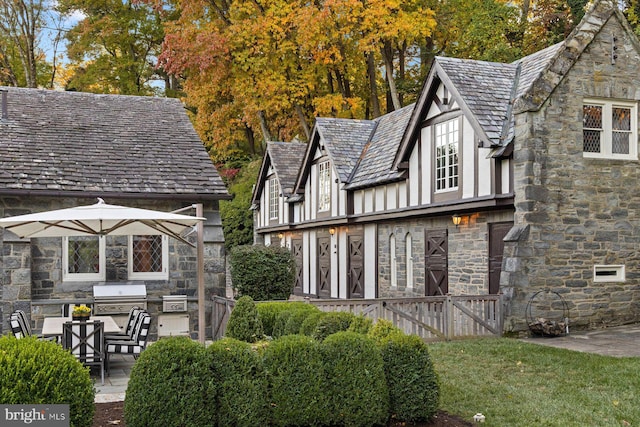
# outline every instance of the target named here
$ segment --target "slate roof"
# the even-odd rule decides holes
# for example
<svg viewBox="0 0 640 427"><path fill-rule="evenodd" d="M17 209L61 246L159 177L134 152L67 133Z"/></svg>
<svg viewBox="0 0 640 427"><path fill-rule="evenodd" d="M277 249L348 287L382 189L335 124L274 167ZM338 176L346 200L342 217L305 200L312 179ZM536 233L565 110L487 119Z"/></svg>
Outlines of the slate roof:
<svg viewBox="0 0 640 427"><path fill-rule="evenodd" d="M455 87L462 99L476 119L493 145L501 145L501 139L504 121L507 116L517 66L513 64L494 63L483 61L441 57L437 57L436 61L442 68Z"/></svg>
<svg viewBox="0 0 640 427"><path fill-rule="evenodd" d="M398 179L403 176L402 172L392 169L392 167L396 152L414 108L415 103L380 117L375 120L377 126L373 135L361 154L359 162L346 188L351 189L373 185L382 182L388 182Z"/></svg>
<svg viewBox="0 0 640 427"><path fill-rule="evenodd" d="M333 164L337 171L340 181L344 183L348 182L349 178L353 171L361 155L363 150L376 126L376 122L369 120L340 119L336 118L317 118L315 126L317 131L325 145Z"/></svg>
<svg viewBox="0 0 640 427"><path fill-rule="evenodd" d="M306 143L292 142L269 142L267 145L267 154L278 179L282 190L285 197L290 196L293 192L298 172L301 168L303 159L308 145Z"/></svg>
<svg viewBox="0 0 640 427"><path fill-rule="evenodd" d="M166 98L105 95L7 87L0 89L7 91L7 118L0 119L0 193L18 194L22 192L55 193L113 193L117 195L137 195L144 198L164 197L215 199L229 198L226 188L194 129L180 101Z"/></svg>

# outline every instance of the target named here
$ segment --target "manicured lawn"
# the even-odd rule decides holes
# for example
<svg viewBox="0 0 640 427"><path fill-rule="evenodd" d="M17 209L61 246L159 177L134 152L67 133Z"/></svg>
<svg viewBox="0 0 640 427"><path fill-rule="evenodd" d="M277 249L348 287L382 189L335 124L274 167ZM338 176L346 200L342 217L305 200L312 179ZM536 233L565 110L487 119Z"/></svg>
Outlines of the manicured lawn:
<svg viewBox="0 0 640 427"><path fill-rule="evenodd" d="M582 426L640 426L640 358L616 358L583 353L526 343L510 338L491 339L479 339L429 344L430 353L441 382L441 409L471 421L474 414L480 412L486 416L485 426Z"/></svg>

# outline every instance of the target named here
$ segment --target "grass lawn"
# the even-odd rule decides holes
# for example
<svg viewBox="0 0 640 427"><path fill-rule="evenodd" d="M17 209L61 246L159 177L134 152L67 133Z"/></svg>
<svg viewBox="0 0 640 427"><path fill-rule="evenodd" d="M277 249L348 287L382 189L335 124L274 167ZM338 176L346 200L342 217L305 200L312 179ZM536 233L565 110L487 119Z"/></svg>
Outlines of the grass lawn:
<svg viewBox="0 0 640 427"><path fill-rule="evenodd" d="M577 352L527 343L508 338L495 338L436 343L429 344L430 353L441 384L441 409L471 421L474 414L480 412L486 416L485 426L640 426L640 358L617 358Z"/></svg>

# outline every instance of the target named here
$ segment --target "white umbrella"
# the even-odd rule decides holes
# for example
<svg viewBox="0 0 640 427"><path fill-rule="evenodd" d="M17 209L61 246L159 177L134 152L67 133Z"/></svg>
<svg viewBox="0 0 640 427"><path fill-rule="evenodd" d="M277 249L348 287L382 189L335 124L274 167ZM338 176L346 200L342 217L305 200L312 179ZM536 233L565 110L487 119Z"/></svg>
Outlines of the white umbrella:
<svg viewBox="0 0 640 427"><path fill-rule="evenodd" d="M206 219L202 217L196 217L180 214L106 204L101 198L97 204L10 217L0 219L0 226L22 238L52 237L94 235L154 235L165 234L189 244L182 236L185 229L191 227Z"/></svg>
<svg viewBox="0 0 640 427"><path fill-rule="evenodd" d="M97 204L10 217L0 219L0 226L16 234L21 238L53 237L93 235L168 235L192 246L181 234L188 228L198 225L197 248L198 270L198 281L199 331L200 341L204 343L204 327L205 323L204 302L204 283L203 236L202 223L206 218L199 216L192 216L107 204L99 197ZM202 204L193 205L197 215L202 215Z"/></svg>

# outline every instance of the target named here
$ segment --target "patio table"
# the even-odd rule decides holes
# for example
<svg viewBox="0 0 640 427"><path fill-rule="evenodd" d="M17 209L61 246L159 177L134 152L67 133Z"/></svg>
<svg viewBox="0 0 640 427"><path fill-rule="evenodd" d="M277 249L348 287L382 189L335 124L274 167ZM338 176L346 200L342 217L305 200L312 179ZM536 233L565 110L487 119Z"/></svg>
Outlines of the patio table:
<svg viewBox="0 0 640 427"><path fill-rule="evenodd" d="M63 325L65 322L72 321L72 317L45 317L42 329L42 335L45 337L61 337L63 332ZM91 316L89 320L101 320L104 324L104 334L110 334L122 332L122 330L111 316Z"/></svg>

